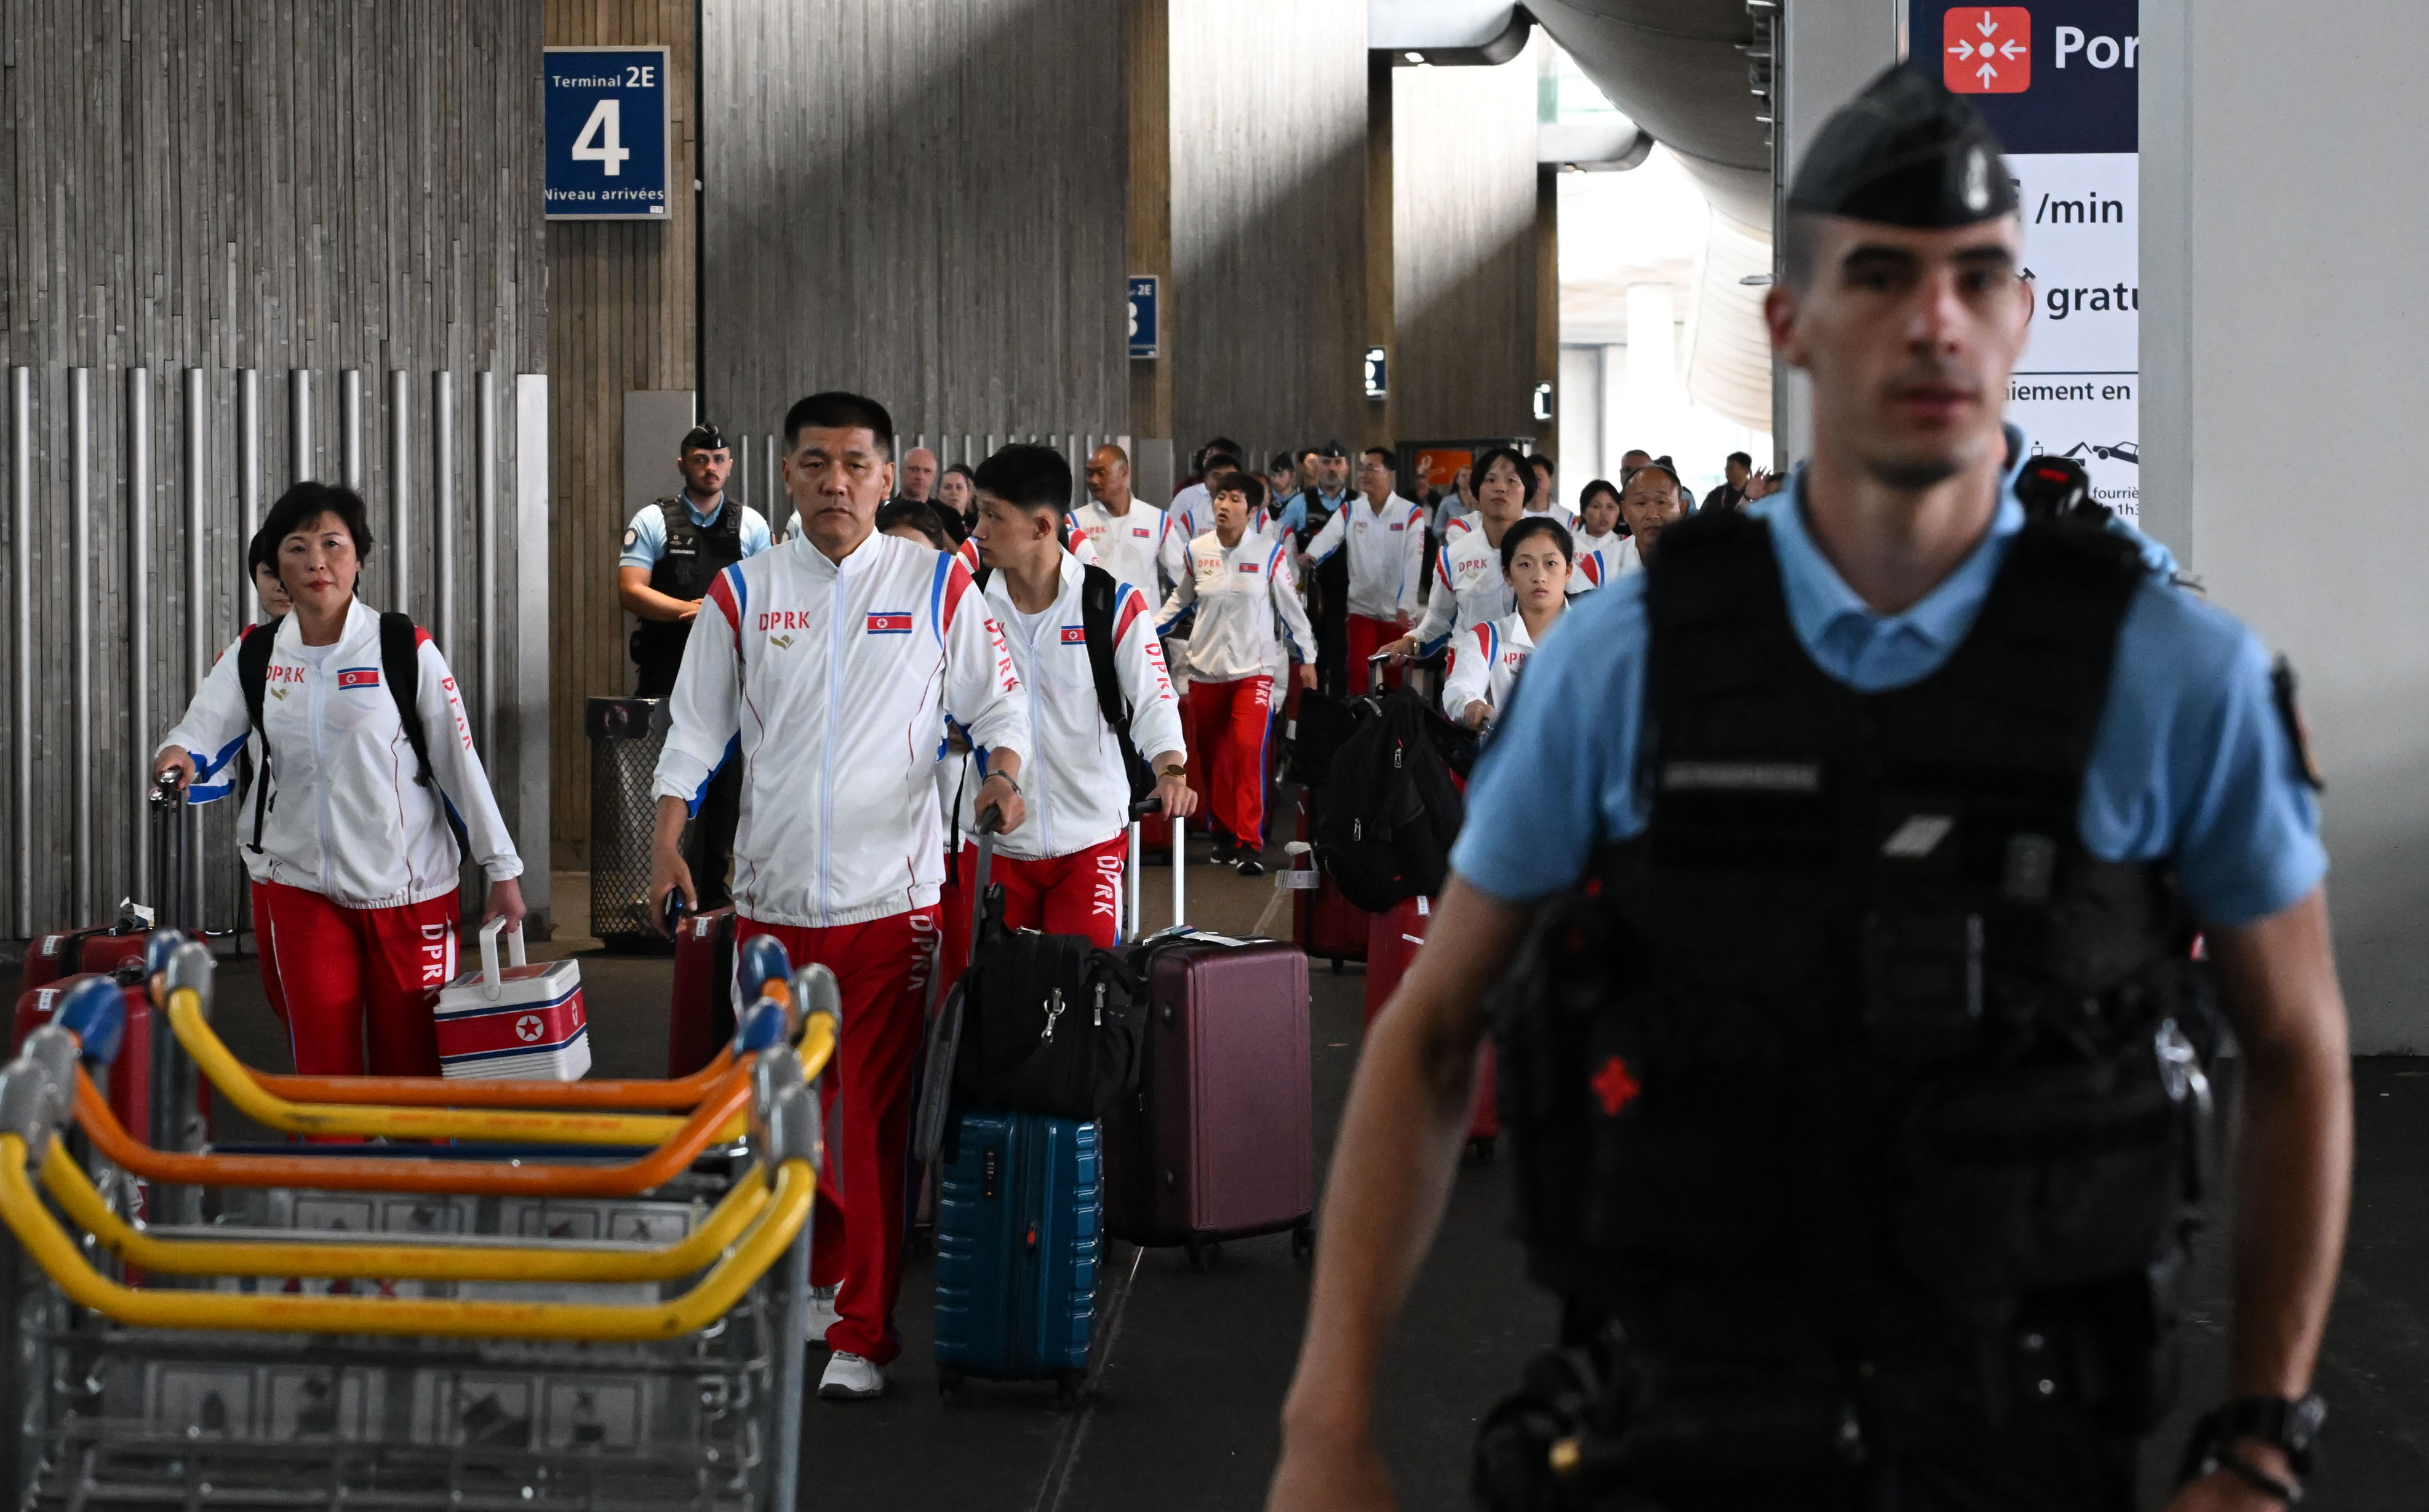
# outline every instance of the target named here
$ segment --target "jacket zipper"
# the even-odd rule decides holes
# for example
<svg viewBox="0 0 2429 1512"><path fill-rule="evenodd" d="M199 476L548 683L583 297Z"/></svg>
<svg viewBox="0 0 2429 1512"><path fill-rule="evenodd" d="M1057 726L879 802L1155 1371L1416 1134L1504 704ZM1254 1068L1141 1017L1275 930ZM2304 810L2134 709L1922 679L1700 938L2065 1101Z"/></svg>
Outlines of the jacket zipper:
<svg viewBox="0 0 2429 1512"><path fill-rule="evenodd" d="M1038 780L1036 783L1036 810L1041 855L1055 855L1051 833L1046 764L1042 760L1038 764ZM1039 676L1032 676L1026 680L1033 744L1043 748L1043 714L1038 705ZM1045 626L1044 619L1032 633L1030 649L1032 672L1043 672L1039 637ZM1060 619L1049 611L1047 619Z"/></svg>
<svg viewBox="0 0 2429 1512"><path fill-rule="evenodd" d="M321 892L325 896L336 896L332 874L332 827L330 806L331 782L324 745L326 677L330 661L335 661L338 648L334 645L321 664L311 668L310 715L317 781Z"/></svg>
<svg viewBox="0 0 2429 1512"><path fill-rule="evenodd" d="M836 764L836 730L839 715L839 696L844 664L845 589L842 564L836 563L833 592L826 716L823 749L826 754L820 776L818 858L818 895L812 910L814 917L824 920L833 893L831 881L831 845L834 829L834 771Z"/></svg>

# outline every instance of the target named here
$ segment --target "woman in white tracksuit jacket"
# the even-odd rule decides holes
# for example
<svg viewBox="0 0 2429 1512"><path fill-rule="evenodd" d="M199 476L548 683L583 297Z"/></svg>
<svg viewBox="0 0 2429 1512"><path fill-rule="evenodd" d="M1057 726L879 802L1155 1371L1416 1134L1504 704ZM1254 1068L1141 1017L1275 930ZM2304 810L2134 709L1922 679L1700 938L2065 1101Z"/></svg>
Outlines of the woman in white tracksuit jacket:
<svg viewBox="0 0 2429 1512"><path fill-rule="evenodd" d="M524 912L518 880L522 867L473 747L455 682L428 634L416 632L413 701L427 737L431 782L424 784L383 664L378 614L355 600L355 582L373 544L362 501L349 489L305 482L281 496L263 527L293 613L248 631L224 651L156 757L155 773L173 774L199 799L226 795L230 766L253 731L239 671L246 635L272 635L261 708L268 757L240 805L239 830L254 881L261 968L271 1003L287 1024L296 1072L310 1075L437 1075L439 1070L430 994L454 974L461 858L442 805L453 804L489 886L485 915L518 925Z"/></svg>
<svg viewBox="0 0 2429 1512"><path fill-rule="evenodd" d="M1511 615L1472 627L1453 639L1442 697L1444 713L1470 730L1483 730L1507 705L1510 693L1526 662L1564 614L1575 560L1571 534L1546 514L1523 518L1504 534L1500 548L1504 575L1517 606Z"/></svg>

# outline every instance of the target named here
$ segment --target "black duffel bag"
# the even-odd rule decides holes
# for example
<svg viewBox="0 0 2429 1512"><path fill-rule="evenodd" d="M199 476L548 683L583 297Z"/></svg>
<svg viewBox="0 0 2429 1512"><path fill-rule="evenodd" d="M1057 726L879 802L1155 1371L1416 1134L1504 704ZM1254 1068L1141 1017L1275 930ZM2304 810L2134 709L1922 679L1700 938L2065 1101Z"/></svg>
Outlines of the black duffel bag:
<svg viewBox="0 0 2429 1512"><path fill-rule="evenodd" d="M930 1026L923 1090L914 1122L914 1152L925 1161L949 1147L959 1109L1022 1112L1086 1122L1098 1122L1135 1088L1144 1037L1143 990L1123 958L1081 937L1004 929L1001 888L989 882L994 834L982 831L978 846L970 962Z"/></svg>
<svg viewBox="0 0 2429 1512"><path fill-rule="evenodd" d="M1081 1121L1098 1122L1136 1087L1143 1034L1139 981L1118 955L1097 948L1086 937L1000 929L982 939L972 966L961 984L963 1022L953 1086L963 1106L980 1109L1032 1113Z"/></svg>

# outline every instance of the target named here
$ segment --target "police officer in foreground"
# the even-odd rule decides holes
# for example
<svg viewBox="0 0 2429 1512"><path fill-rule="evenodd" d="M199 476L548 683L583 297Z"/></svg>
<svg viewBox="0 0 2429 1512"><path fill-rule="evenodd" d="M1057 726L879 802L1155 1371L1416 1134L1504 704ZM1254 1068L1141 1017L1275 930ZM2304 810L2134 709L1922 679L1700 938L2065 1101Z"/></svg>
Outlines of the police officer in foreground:
<svg viewBox="0 0 2429 1512"><path fill-rule="evenodd" d="M2279 1508L2297 1498L2323 1409L2308 1391L2341 1246L2350 1181L2350 1089L2343 1005L2331 957L2314 794L2289 693L2250 632L2173 584L2094 509L2052 507L2047 458L2010 471L2000 401L2032 314L2011 179L1979 115L1925 74L1896 70L1828 123L1793 184L1768 322L1776 349L1812 378L1814 452L1780 496L1675 525L1650 568L1588 599L1528 669L1469 792L1467 819L1427 944L1364 1044L1326 1190L1313 1302L1269 1506L1288 1512L1392 1505L1369 1422L1377 1365L1444 1208L1464 1133L1488 993L1529 1274L1563 1299L1562 1339L1479 1432L1476 1481L1488 1505L1537 1509L2127 1509L2138 1445L2171 1400L2188 1224L2201 1196L2214 1003L2242 1045L2231 1398L2202 1421L2171 1512Z"/></svg>
<svg viewBox="0 0 2429 1512"><path fill-rule="evenodd" d="M635 697L663 698L672 691L692 623L712 583L725 567L768 548L772 535L762 515L727 498L722 490L734 468L734 454L717 425L703 423L687 432L679 446L677 461L686 482L682 495L658 500L634 516L623 536L618 574L620 602L641 622L631 637L629 650L637 667ZM730 763L711 784L692 830L690 864L708 908L724 903L727 863L738 818L739 769Z"/></svg>

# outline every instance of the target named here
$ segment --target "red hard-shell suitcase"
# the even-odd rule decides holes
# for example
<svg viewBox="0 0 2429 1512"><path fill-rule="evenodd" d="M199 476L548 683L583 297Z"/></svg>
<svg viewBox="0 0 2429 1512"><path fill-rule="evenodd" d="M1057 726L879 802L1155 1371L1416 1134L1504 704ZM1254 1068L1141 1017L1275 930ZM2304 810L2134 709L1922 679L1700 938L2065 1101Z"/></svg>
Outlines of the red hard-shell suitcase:
<svg viewBox="0 0 2429 1512"><path fill-rule="evenodd" d="M1425 939L1429 929L1431 900L1422 896L1404 900L1384 913L1373 915L1366 968L1364 1020L1370 1026L1392 994ZM1498 1129L1495 1046L1488 1037L1479 1047L1478 1079L1472 1105L1469 1147L1481 1158L1490 1159Z"/></svg>
<svg viewBox="0 0 2429 1512"><path fill-rule="evenodd" d="M1346 961L1365 961L1368 953L1371 916L1349 902L1341 893L1329 873L1319 872L1320 880L1315 888L1297 891L1294 896L1294 937L1298 945L1310 958L1329 958L1338 972ZM1315 795L1302 787L1299 797L1296 837L1302 842L1312 841Z"/></svg>
<svg viewBox="0 0 2429 1512"><path fill-rule="evenodd" d="M686 1076L704 1067L734 1036L733 987L735 914L731 905L686 916L677 923L667 1073L669 1078Z"/></svg>
<svg viewBox="0 0 2429 1512"><path fill-rule="evenodd" d="M148 991L143 985L123 985L125 1006L124 1035L108 1073L107 1099L121 1125L140 1141L153 1138L150 1077L154 1015ZM17 999L12 1018L11 1055L20 1050L28 1034L52 1021L58 1003L75 982L96 973L81 973L25 991ZM144 936L132 937L140 945Z"/></svg>
<svg viewBox="0 0 2429 1512"><path fill-rule="evenodd" d="M135 962L140 968L148 937L147 929L138 920L124 918L116 924L39 936L28 947L22 968L21 994L81 974L113 975L123 963Z"/></svg>
<svg viewBox="0 0 2429 1512"><path fill-rule="evenodd" d="M1185 1245L1198 1259L1204 1245L1223 1239L1293 1230L1297 1252L1307 1254L1313 1239L1314 1163L1308 971L1305 954L1288 943L1165 933L1143 943L1133 956L1148 982L1148 1047L1138 1091L1108 1124L1105 1144L1107 1227L1115 1236L1144 1246Z"/></svg>

